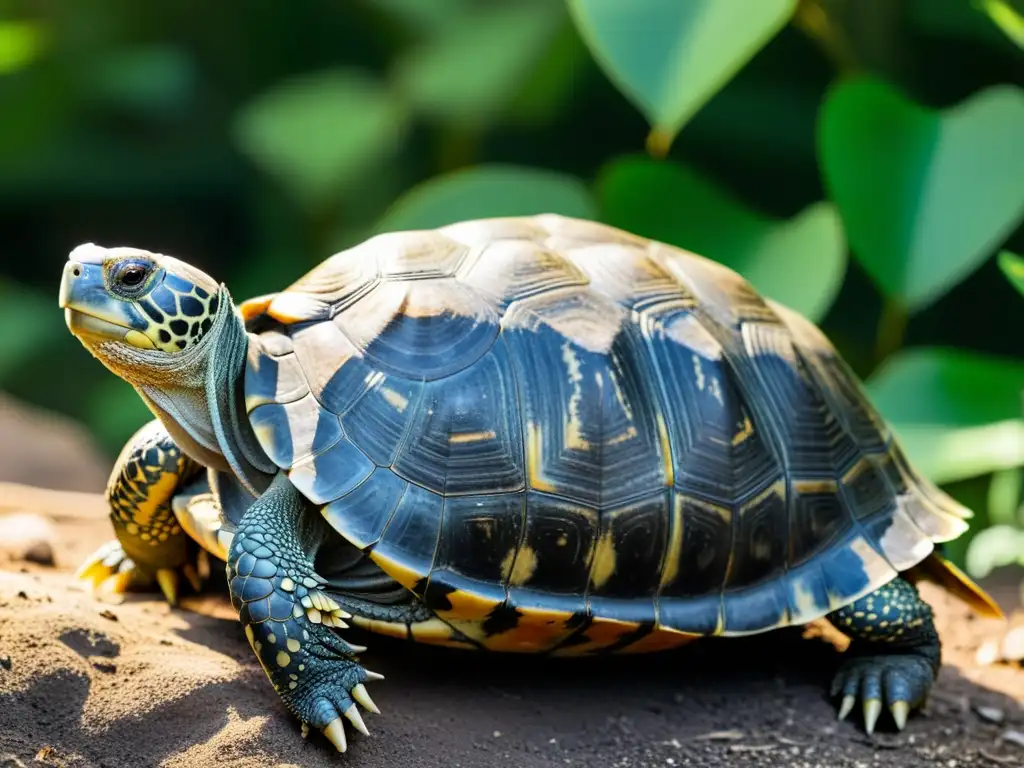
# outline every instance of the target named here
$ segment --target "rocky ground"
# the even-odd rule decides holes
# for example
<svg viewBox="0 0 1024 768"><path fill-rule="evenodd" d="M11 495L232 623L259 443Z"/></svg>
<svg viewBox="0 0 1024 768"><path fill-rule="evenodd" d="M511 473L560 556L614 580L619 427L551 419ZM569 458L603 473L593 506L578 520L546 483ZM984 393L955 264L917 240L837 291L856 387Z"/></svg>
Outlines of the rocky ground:
<svg viewBox="0 0 1024 768"><path fill-rule="evenodd" d="M220 592L189 599L172 611L157 595L133 595L121 604L104 604L69 584L71 571L109 534L99 496L108 469L82 433L60 422L0 399L0 565L0 766L246 766L474 767L809 766L1024 766L1024 671L1015 664L980 664L977 656L1008 631L1002 623L975 619L958 603L926 585L923 591L936 607L945 646L945 666L928 708L898 734L888 729L868 739L855 723L838 723L824 692L838 654L830 644L794 632L701 644L667 656L579 662L483 657L418 648L351 633L370 648L367 665L387 677L371 689L384 714L367 717L371 738L352 737L348 754L339 757L319 735L302 741L297 725L278 702ZM1008 574L990 586L1007 609L1015 609L1019 574Z"/></svg>

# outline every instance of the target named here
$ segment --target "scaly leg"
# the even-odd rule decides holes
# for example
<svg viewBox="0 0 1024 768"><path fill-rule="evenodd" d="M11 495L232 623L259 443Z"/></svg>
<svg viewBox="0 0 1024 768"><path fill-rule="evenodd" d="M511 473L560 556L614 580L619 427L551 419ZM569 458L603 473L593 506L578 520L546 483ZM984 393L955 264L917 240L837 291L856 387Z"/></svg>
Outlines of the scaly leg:
<svg viewBox="0 0 1024 768"><path fill-rule="evenodd" d="M303 545L301 531L304 516L312 513L308 504L283 473L278 475L268 490L246 511L239 523L228 556L227 573L231 597L247 637L264 670L286 707L302 721L304 736L310 725L322 731L341 753L347 748L342 715L359 731L367 733L356 703L373 712L378 711L367 693L363 683L384 678L363 668L356 660L356 654L366 649L344 642L331 628L345 628L348 615L322 588L327 582L314 571L311 547Z"/></svg>
<svg viewBox="0 0 1024 768"><path fill-rule="evenodd" d="M838 719L843 719L851 712L859 696L862 704L865 727L869 734L873 732L884 703L900 731L904 728L910 711L922 706L926 699L941 665L941 644L932 620L932 609L920 597L916 588L904 578L898 578L854 603L831 614L828 619L841 631L851 637L851 645L832 683L831 696L842 696Z"/></svg>
<svg viewBox="0 0 1024 768"><path fill-rule="evenodd" d="M156 580L171 606L176 604L180 575L184 575L197 591L201 585L195 564L197 549L176 518L171 501L180 487L203 470L178 448L159 422L154 420L140 429L125 446L112 471L106 493L116 538L104 544L83 563L75 574L76 578L89 582L97 590L121 593L132 587L146 587Z"/></svg>

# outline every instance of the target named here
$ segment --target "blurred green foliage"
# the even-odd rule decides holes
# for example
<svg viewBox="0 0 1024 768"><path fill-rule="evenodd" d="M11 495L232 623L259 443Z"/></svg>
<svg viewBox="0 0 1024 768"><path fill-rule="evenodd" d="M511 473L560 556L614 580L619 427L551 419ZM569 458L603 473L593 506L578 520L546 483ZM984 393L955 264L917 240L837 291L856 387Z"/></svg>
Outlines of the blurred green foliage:
<svg viewBox="0 0 1024 768"><path fill-rule="evenodd" d="M95 0L48 4L0 2L0 388L83 421L110 455L148 414L132 391L88 357L62 326L55 293L66 252L80 242L132 244L185 257L227 283L237 299L281 288L327 256L381 230L434 226L471 217L551 211L601 220L702 253L742 272L761 291L816 320L846 357L921 469L977 512L971 535L953 545L952 555L976 574L1024 558L1024 300L1024 225L1024 25L1021 0L365 0L201 4L193 0Z"/></svg>

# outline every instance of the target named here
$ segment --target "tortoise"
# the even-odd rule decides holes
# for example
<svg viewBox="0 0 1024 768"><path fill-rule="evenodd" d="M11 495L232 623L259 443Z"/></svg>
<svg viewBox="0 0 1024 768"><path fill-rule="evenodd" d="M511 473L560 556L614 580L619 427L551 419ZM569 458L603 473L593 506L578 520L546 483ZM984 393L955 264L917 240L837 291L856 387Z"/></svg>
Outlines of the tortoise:
<svg viewBox="0 0 1024 768"><path fill-rule="evenodd" d="M568 656L666 651L703 637L745 635L827 619L852 640L830 687L842 720L861 701L864 727L872 733L884 707L899 730L925 701L940 665L941 643L916 583L934 580L987 616L1000 614L992 600L941 554L941 545L966 531L971 513L918 473L838 352L810 320L759 293L739 274L708 258L599 223L547 214L464 221L435 229L383 233L330 257L284 290L235 304L227 287L180 259L130 247L78 246L64 268L59 299L71 332L111 371L133 385L155 417L124 446L107 490L116 537L82 565L81 577L116 590L155 579L174 604L181 576L200 581L190 542L225 562L230 598L254 653L288 711L346 751L344 719L366 734L359 707L378 712L364 684L382 679L358 660L366 649L342 639L348 623L387 636L463 649Z"/></svg>

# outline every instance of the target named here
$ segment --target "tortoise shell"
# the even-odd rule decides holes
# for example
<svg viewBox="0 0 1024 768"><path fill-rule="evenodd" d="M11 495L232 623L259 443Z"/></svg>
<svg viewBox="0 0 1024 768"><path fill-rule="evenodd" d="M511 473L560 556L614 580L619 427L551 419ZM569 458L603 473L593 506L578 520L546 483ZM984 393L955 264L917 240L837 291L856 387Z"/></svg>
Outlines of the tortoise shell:
<svg viewBox="0 0 1024 768"><path fill-rule="evenodd" d="M543 215L464 222L434 230L382 234L330 258L284 291L244 303L241 311L254 333L245 380L245 406L261 446L337 532L436 612L414 639L500 650L570 653L660 650L706 635L738 635L809 622L878 588L965 530L970 513L915 473L853 375L821 332L800 315L760 296L739 274L703 257L596 223Z"/></svg>

